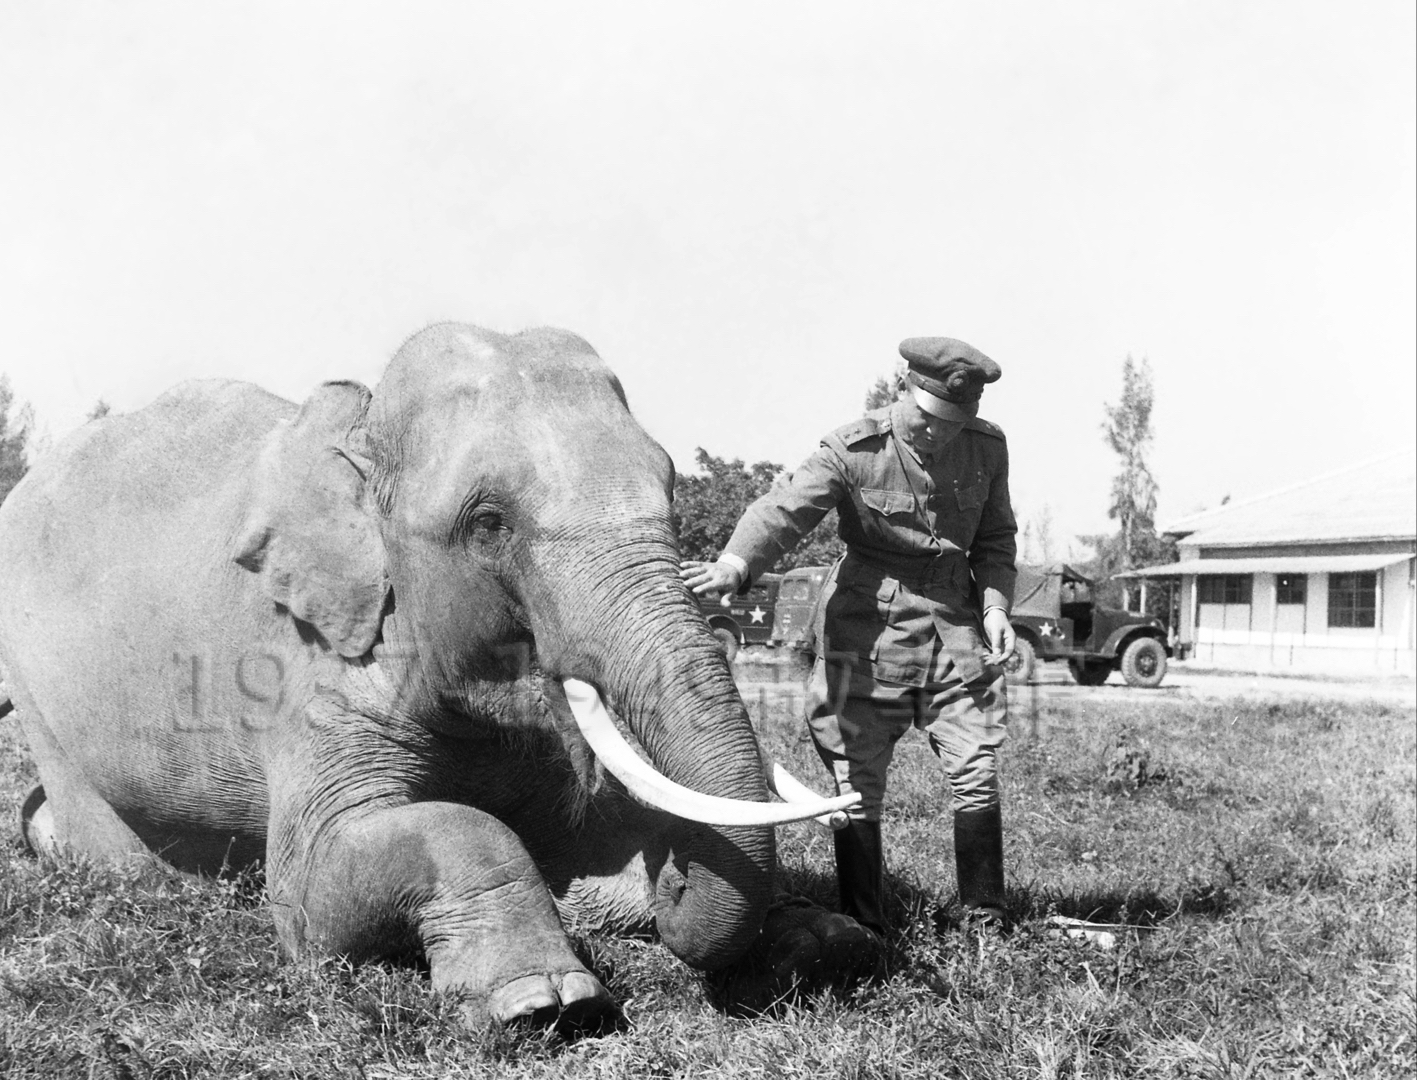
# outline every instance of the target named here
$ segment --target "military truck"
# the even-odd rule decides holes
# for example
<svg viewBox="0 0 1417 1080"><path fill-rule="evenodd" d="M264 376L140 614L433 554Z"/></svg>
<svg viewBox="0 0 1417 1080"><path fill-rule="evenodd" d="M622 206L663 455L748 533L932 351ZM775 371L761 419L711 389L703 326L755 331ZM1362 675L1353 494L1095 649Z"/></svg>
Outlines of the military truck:
<svg viewBox="0 0 1417 1080"><path fill-rule="evenodd" d="M1074 678L1080 685L1101 685L1114 670L1120 670L1128 685L1153 688L1163 681L1171 651L1165 627L1159 618L1098 605L1092 600L1093 581L1070 566L1061 563L1044 566L1019 566L1011 621L1017 636L1016 650L1005 670L1010 683L1026 683L1033 678L1038 662L1065 659Z"/></svg>
<svg viewBox="0 0 1417 1080"><path fill-rule="evenodd" d="M784 573L777 594L774 620L769 645L808 650L812 649L812 622L822 587L830 571L830 566L808 566L789 570Z"/></svg>
<svg viewBox="0 0 1417 1080"><path fill-rule="evenodd" d="M773 632L775 607L783 574L766 573L744 593L731 596L729 606L723 607L719 594L707 594L699 598L700 608L715 635L719 640L729 661L733 660L743 645L767 644Z"/></svg>

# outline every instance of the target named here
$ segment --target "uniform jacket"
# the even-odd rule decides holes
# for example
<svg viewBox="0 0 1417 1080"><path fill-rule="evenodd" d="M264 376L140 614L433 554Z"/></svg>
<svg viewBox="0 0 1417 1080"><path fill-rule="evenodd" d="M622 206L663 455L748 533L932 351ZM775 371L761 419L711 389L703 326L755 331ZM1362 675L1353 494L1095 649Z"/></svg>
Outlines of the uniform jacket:
<svg viewBox="0 0 1417 1080"><path fill-rule="evenodd" d="M920 686L928 680L935 645L940 642L968 680L980 673L978 623L983 606L1010 607L1015 577L1016 525L1009 498L1007 445L1000 428L975 418L924 467L893 429L897 406L889 406L829 433L814 454L748 508L725 549L748 564L750 579L757 579L835 507L839 513L839 533L848 550L824 593L821 648L828 653L853 654L857 664L882 679Z"/></svg>

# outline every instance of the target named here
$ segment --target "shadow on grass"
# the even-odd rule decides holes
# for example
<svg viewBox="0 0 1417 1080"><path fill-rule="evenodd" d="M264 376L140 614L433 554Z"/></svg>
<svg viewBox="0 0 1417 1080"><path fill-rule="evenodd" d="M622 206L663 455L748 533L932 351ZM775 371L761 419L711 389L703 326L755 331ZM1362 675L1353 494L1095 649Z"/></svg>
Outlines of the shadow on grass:
<svg viewBox="0 0 1417 1080"><path fill-rule="evenodd" d="M1149 888L1086 890L1067 893L1036 886L1013 887L1006 892L1007 907L1012 924L1040 922L1056 914L1087 921L1148 928L1158 927L1180 916L1220 919L1238 907L1236 895L1224 884L1206 883L1177 894L1166 894ZM711 1005L729 1016L776 1018L790 1008L811 1010L813 999L824 995L847 1001L864 985L861 979L798 978L785 982L775 976L768 958L771 942L761 938L743 959L726 970L705 977ZM956 937L967 932L957 894L929 891L904 878L887 873L883 900L890 931L886 939L886 974L908 972L916 966L920 927L928 926L936 939ZM794 902L808 902L830 911L836 910L836 881L832 874L798 870L782 876Z"/></svg>
<svg viewBox="0 0 1417 1080"><path fill-rule="evenodd" d="M768 962L766 947L758 944L742 959L728 969L705 976L706 997L712 1007L727 1016L737 1019L779 1019L790 1010L812 1012L816 1001L826 996L845 1003L874 980L858 976L834 977L824 974L804 977L797 975L784 979L777 976Z"/></svg>
<svg viewBox="0 0 1417 1080"><path fill-rule="evenodd" d="M1208 883L1175 895L1162 894L1150 888L1085 890L1070 892L1031 886L1009 888L1006 894L1006 908L1012 924L1045 919L1055 914L1088 921L1153 928L1181 915L1218 919L1234 911L1239 902L1227 886ZM913 922L928 922L938 934L954 934L963 931L963 911L955 894L940 896L899 878L888 880L888 912L894 926L903 927Z"/></svg>
<svg viewBox="0 0 1417 1080"><path fill-rule="evenodd" d="M1010 909L1016 919L1042 919L1054 914L1089 921L1153 928L1182 915L1218 919L1230 913L1237 905L1237 899L1227 887L1208 883L1176 895L1161 894L1151 889L1125 890L1084 890L1068 893L1045 889L1011 892Z"/></svg>

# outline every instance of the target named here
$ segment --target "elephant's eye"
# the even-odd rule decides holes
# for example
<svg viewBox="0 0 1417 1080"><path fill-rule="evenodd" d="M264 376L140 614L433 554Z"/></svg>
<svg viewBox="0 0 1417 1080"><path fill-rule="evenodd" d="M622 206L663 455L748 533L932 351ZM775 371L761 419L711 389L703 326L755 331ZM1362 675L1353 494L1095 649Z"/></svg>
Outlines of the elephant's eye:
<svg viewBox="0 0 1417 1080"><path fill-rule="evenodd" d="M450 531L450 542L455 544L484 546L497 543L504 539L510 532L502 511L496 504L483 500L469 500L461 509Z"/></svg>

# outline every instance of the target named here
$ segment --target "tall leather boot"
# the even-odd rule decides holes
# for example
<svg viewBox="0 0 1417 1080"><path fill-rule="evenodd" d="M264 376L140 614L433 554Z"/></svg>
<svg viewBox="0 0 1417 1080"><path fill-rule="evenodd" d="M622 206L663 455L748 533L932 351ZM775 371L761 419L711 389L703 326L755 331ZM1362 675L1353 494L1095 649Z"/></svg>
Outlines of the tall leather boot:
<svg viewBox="0 0 1417 1080"><path fill-rule="evenodd" d="M984 810L958 810L954 816L954 838L959 896L968 922L1004 929L1006 923L1001 810L997 804Z"/></svg>
<svg viewBox="0 0 1417 1080"><path fill-rule="evenodd" d="M846 827L833 833L835 855L841 911L878 935L884 936L885 922L881 900L883 873L883 865L880 822L850 819Z"/></svg>

